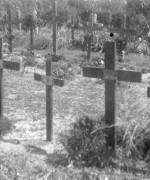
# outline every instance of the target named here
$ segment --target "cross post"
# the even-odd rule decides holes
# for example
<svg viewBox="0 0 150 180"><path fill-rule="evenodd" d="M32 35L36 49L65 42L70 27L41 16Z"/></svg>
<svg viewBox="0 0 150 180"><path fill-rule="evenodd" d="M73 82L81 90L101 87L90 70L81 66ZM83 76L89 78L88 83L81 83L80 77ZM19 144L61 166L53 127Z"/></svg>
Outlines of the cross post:
<svg viewBox="0 0 150 180"><path fill-rule="evenodd" d="M1 37L0 40L0 123L2 122L3 118L3 85L2 87L3 79L3 69L9 69L19 71L20 69L20 64L16 62L6 61L3 60L3 41ZM0 129L0 138L2 138L2 133ZM1 127L1 123L0 125Z"/></svg>
<svg viewBox="0 0 150 180"><path fill-rule="evenodd" d="M95 78L100 78L105 80L105 122L107 126L108 124L108 128L106 128L106 132L107 138L106 136L107 144L115 150L116 143L115 126L115 121L116 117L115 110L115 106L116 86L116 81L123 81L130 82L141 83L142 79L142 72L132 71L116 70L115 67L116 46L116 43L114 42L106 41L105 43L104 41L105 47L105 51L104 49L105 55L105 61L104 59L105 64L105 68L104 68L85 66L82 67L83 71L83 75L84 77Z"/></svg>
<svg viewBox="0 0 150 180"><path fill-rule="evenodd" d="M150 87L148 87L147 90L147 97L149 97L150 99Z"/></svg>
<svg viewBox="0 0 150 180"><path fill-rule="evenodd" d="M72 45L74 45L74 20L72 16L71 21L71 33Z"/></svg>

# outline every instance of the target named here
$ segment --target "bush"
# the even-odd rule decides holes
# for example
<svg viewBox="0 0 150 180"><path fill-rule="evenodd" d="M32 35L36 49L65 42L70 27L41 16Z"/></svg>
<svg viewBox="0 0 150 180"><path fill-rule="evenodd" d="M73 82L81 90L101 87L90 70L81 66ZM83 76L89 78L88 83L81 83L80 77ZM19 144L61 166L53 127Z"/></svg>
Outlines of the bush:
<svg viewBox="0 0 150 180"><path fill-rule="evenodd" d="M52 40L51 40L50 36L46 36L41 33L40 33L34 36L34 49L37 50L42 50L46 49L52 44Z"/></svg>
<svg viewBox="0 0 150 180"><path fill-rule="evenodd" d="M61 78L69 78L69 72L67 67L67 63L65 62L57 62L52 66L54 66L53 71L53 73L54 77Z"/></svg>
<svg viewBox="0 0 150 180"><path fill-rule="evenodd" d="M70 31L66 28L68 27L63 26L58 32L57 37L57 48L60 49L69 49L71 45L71 36Z"/></svg>
<svg viewBox="0 0 150 180"><path fill-rule="evenodd" d="M22 38L27 36L27 33L26 32L22 30L23 31L18 30L14 30L13 32L15 39L14 37L13 44L14 47L19 47L18 41L19 43L20 39L22 39Z"/></svg>
<svg viewBox="0 0 150 180"><path fill-rule="evenodd" d="M66 131L63 135L63 133L60 134L60 141L66 150L71 161L72 161L76 164L81 165L88 167L90 166L103 167L111 163L112 159L111 149L107 147L106 146L106 142L105 137L104 128L101 128L104 126L103 119L99 120L93 120L88 117L83 117L78 120L73 124L73 128L66 135ZM98 129L97 132L93 130Z"/></svg>
<svg viewBox="0 0 150 180"><path fill-rule="evenodd" d="M33 44L34 42L34 47L32 47L36 50L42 50L46 49L50 46L52 46L51 32L51 30L42 29L39 34L35 34L34 32L34 39ZM16 47L23 47L27 49L31 48L30 47L30 33L26 33L25 31L21 31L15 30L13 34L14 34L15 38L13 42L13 46Z"/></svg>

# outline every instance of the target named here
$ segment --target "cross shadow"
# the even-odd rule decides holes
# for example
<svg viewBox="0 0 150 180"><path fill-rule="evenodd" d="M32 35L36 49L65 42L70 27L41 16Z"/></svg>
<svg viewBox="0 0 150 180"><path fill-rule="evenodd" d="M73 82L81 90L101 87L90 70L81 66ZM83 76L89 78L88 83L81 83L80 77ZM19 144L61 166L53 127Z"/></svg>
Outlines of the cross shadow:
<svg viewBox="0 0 150 180"><path fill-rule="evenodd" d="M67 162L69 162L67 156L66 158L66 154L62 153L60 153L56 151L54 153L50 153L50 154L46 152L47 151L43 149L34 145L28 145L30 144L26 145L25 144L25 149L29 152L33 154L43 155L46 156L45 163L49 165L56 166L54 167L60 166L64 166L64 167L68 166L69 163Z"/></svg>
<svg viewBox="0 0 150 180"><path fill-rule="evenodd" d="M13 144L19 145L20 143L20 141L16 139L3 139L1 136L0 138L0 142L3 142Z"/></svg>
<svg viewBox="0 0 150 180"><path fill-rule="evenodd" d="M55 152L53 153L48 155L46 161L45 159L45 163L49 165L53 165L55 167L61 166L65 167L69 165L69 160L66 155L66 154Z"/></svg>
<svg viewBox="0 0 150 180"><path fill-rule="evenodd" d="M25 145L24 146L27 152L29 152L33 154L35 154L47 156L49 154L46 152L47 151L43 149L34 145L27 144Z"/></svg>

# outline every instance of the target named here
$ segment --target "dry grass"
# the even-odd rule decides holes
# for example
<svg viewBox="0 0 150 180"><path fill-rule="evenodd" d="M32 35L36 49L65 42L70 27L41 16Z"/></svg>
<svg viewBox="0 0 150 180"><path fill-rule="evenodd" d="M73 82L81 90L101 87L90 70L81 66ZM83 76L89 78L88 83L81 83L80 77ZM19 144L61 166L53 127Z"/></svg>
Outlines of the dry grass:
<svg viewBox="0 0 150 180"><path fill-rule="evenodd" d="M33 74L26 74L22 75L18 72L14 73L6 71L4 73L4 115L11 121L12 121L15 127L12 132L5 135L4 138L6 140L0 142L0 163L1 167L0 174L1 179L33 179L42 180L46 179L67 180L72 179L76 180L91 179L107 180L128 179L143 179L147 177L147 173L146 164L142 162L136 163L136 167L134 169L130 169L133 164L130 165L130 160L121 159L118 163L118 167L114 169L107 168L100 171L96 168L92 169L77 169L70 165L68 168L68 161L63 148L58 141L58 133L65 131L71 127L70 125L79 117L83 115L87 115L94 118L104 115L104 85L100 80L85 78L80 75L77 76L71 81L66 82L66 86L61 88L57 87L54 87L54 111L53 115L54 127L54 137L53 144L45 141L46 137L45 122L45 86L39 82L34 81ZM147 95L146 91L149 81L142 84L134 84L121 82L120 86L117 89L117 104L116 102L117 118L116 123L120 125L126 123L127 127L131 128L131 124L136 124L137 129L146 125L150 118L150 100L146 97ZM66 53L67 59L80 57L81 52ZM122 161L126 161L127 168L122 169L121 166ZM130 59L139 57L131 56Z"/></svg>

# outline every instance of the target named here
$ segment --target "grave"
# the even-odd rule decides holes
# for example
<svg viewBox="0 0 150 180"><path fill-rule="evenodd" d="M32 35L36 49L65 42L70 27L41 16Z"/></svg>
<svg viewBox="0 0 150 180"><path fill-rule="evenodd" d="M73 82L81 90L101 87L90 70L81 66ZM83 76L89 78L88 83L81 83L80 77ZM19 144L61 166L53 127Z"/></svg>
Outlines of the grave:
<svg viewBox="0 0 150 180"><path fill-rule="evenodd" d="M115 69L115 65L116 47L116 43L114 42L106 41L105 44L105 50L104 48L105 57L104 62L105 60L105 68L85 66L82 67L83 71L83 75L84 77L93 78L100 78L105 80L105 122L108 127L106 130L107 138L106 136L107 144L110 146L115 150L116 142L115 127L116 121L115 123L116 116L116 112L115 114L116 108L115 102L116 92L116 82L119 81L124 81L128 82L141 83L142 79L142 74L141 72L133 71L129 71L119 70Z"/></svg>

